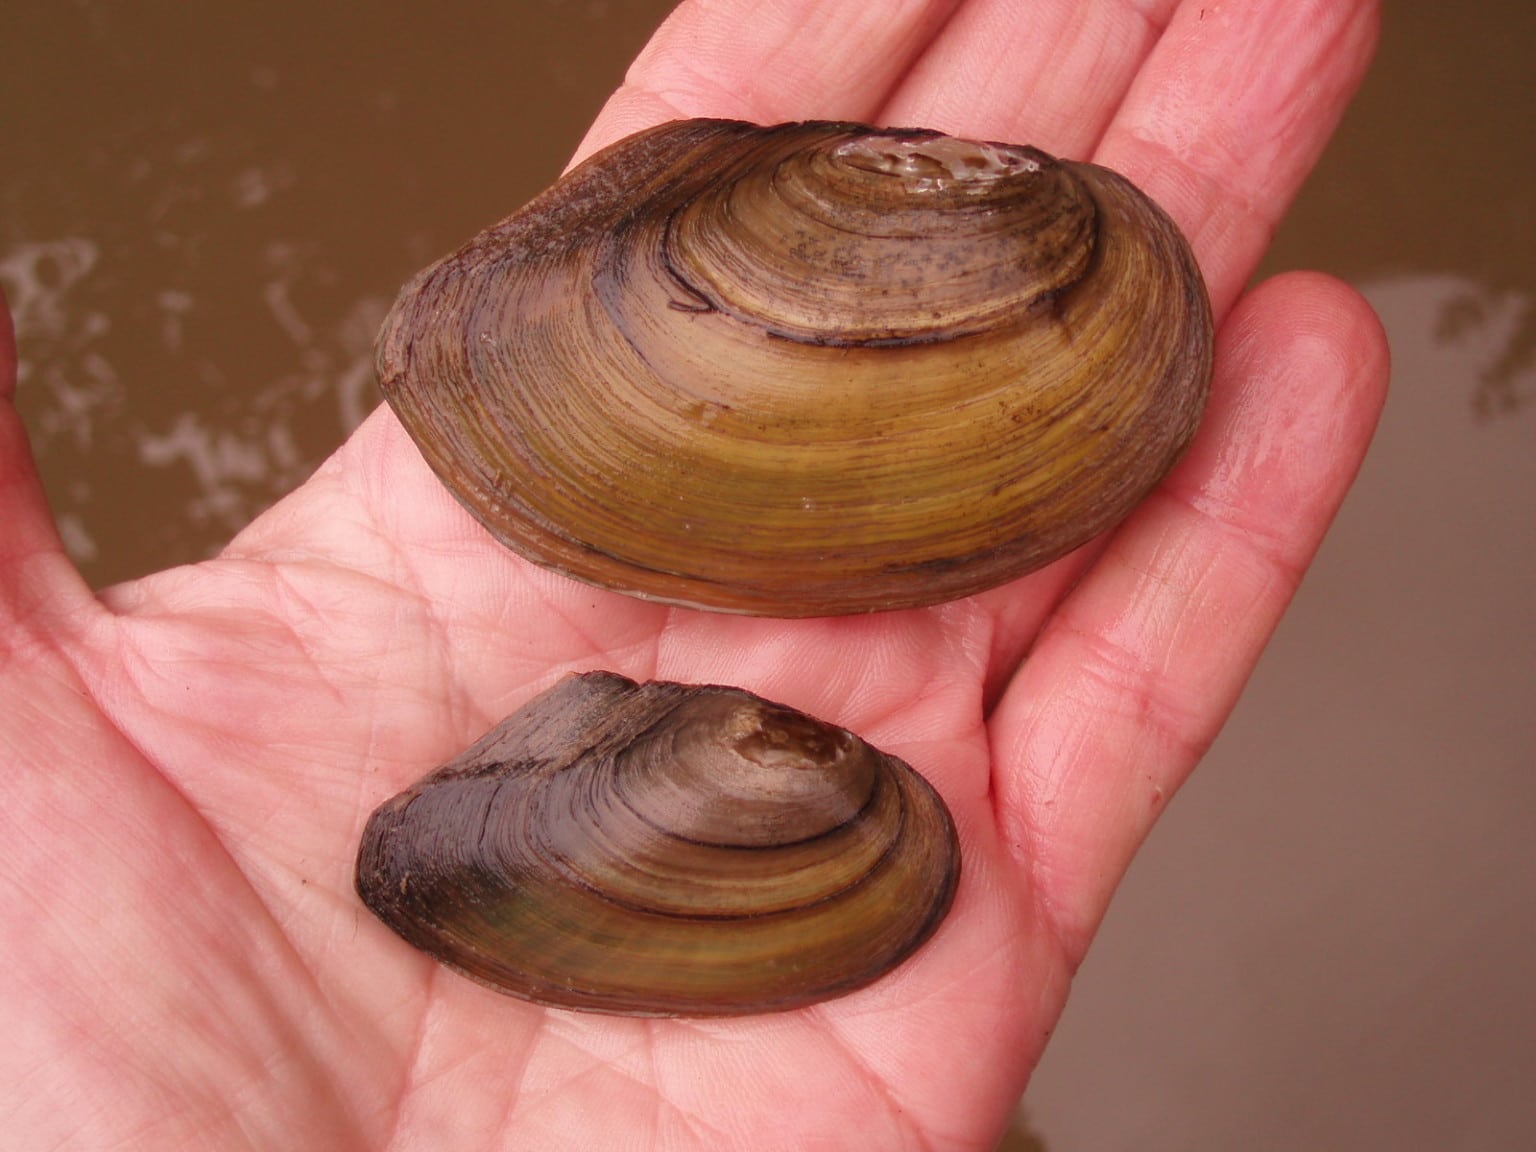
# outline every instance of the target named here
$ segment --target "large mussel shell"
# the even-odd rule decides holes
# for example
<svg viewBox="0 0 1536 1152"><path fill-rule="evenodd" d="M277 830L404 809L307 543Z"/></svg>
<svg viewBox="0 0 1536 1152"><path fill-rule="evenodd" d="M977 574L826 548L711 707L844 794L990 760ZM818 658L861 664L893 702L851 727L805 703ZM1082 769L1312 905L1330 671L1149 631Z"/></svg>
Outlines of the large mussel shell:
<svg viewBox="0 0 1536 1152"><path fill-rule="evenodd" d="M951 903L960 866L951 818L935 792L910 768L844 730L734 688L634 682L605 672L567 678L492 730L470 750L379 808L366 824L355 879L364 902L400 936L450 966L503 992L554 1007L634 1015L733 1015L789 1009L854 990L887 972L933 933Z"/></svg>
<svg viewBox="0 0 1536 1152"><path fill-rule="evenodd" d="M526 557L592 583L669 603L782 616L837 614L929 604L973 593L1052 561L1121 519L1176 460L1194 431L1210 379L1212 324L1202 280L1188 247L1168 217L1124 179L1098 166L1060 161L1030 147L958 140L931 132L812 121L766 128L733 121L693 120L665 124L614 145L405 286L380 335L377 360L384 394L438 476L494 535Z"/></svg>

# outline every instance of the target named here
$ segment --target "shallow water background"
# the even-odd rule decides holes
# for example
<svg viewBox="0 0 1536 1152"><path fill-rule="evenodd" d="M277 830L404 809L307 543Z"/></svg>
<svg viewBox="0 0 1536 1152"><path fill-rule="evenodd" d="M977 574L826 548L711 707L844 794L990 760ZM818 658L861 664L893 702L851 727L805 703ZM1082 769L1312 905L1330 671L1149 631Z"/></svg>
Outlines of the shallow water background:
<svg viewBox="0 0 1536 1152"><path fill-rule="evenodd" d="M1338 1148L1525 1149L1536 1123L1536 667L1536 79L1536 8L1510 2L1463 5L1393 2L1376 72L1276 242L1266 270L1318 266L1359 284L1384 317L1395 350L1394 395L1360 482L1226 732L1152 837L1118 897L1032 1089L1011 1148L1178 1150ZM249 4L12 0L1 9L0 275L21 336L21 402L70 551L96 585L202 557L309 472L377 401L369 350L377 321L404 277L522 202L557 175L601 101L669 5L658 0L525 0L490 7L461 0Z"/></svg>
<svg viewBox="0 0 1536 1152"><path fill-rule="evenodd" d="M1457 6L1404 0L1385 4L1384 40L1371 77L1274 244L1265 270L1319 266L1360 286L1385 320L1394 356L1392 395L1363 473L1225 732L1150 839L1117 898L1026 1102L1050 1149L1279 1151L1305 1148L1499 1152L1531 1148L1536 1121L1536 737L1536 97L1536 8L1507 1Z"/></svg>
<svg viewBox="0 0 1536 1152"><path fill-rule="evenodd" d="M5 165L0 174L0 277L16 317L21 355L20 401L70 552L96 586L208 556L254 515L305 478L377 402L371 342L389 302L408 275L516 207L558 176L595 112L668 6L655 0L534 0L496 5L450 0L427 6L392 0L207 4L13 0L0 8L0 43L9 47L0 80Z"/></svg>

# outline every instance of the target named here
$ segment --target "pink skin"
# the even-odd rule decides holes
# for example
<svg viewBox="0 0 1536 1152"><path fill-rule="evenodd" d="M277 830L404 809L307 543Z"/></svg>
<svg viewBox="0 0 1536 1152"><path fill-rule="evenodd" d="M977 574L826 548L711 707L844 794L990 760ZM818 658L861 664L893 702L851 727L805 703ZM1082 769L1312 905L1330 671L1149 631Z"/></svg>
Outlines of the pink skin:
<svg viewBox="0 0 1536 1152"><path fill-rule="evenodd" d="M572 583L509 557L440 489L391 415L378 411L315 476L210 561L92 594L65 558L13 407L15 354L8 321L0 322L0 769L0 918L5 940L0 1128L17 1147L579 1149L985 1149L997 1138L1062 1009L1072 976L1136 847L1222 725L1359 466L1384 396L1388 353L1374 316L1353 291L1320 275L1287 274L1242 295L1244 283L1369 62L1378 18L1369 0L920 0L874 5L821 0L690 0L658 32L583 144L582 154L642 126L676 116L869 119L1024 142L1118 167L1165 205L1193 239L1221 324L1210 414L1185 461L1120 530L1041 573L961 603L877 617L797 622L718 617L638 603ZM794 1013L720 1023L605 1019L534 1009L452 976L408 948L362 910L351 889L352 850L370 809L566 671L601 667L632 676L733 682L855 728L928 774L955 811L967 864L954 912L928 947L892 976L849 998Z"/></svg>

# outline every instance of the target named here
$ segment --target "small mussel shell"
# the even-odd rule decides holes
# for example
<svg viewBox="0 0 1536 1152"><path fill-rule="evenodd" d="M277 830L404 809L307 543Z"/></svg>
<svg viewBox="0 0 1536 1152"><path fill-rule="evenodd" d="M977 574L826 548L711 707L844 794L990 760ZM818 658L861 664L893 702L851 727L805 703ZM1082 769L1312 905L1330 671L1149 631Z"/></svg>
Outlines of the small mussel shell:
<svg viewBox="0 0 1536 1152"><path fill-rule="evenodd" d="M908 766L839 728L734 688L634 682L605 672L568 677L496 727L468 751L376 810L366 826L357 863L356 888L367 906L404 939L460 972L503 992L551 1007L631 1015L738 1015L786 1010L849 992L890 971L934 932L950 905L959 875L959 850L949 814L933 789Z"/></svg>
<svg viewBox="0 0 1536 1152"><path fill-rule="evenodd" d="M668 603L777 616L830 615L933 604L991 587L1058 558L1120 520L1169 469L1194 433L1211 376L1212 320L1203 282L1187 244L1169 218L1125 179L1101 167L1057 160L1031 147L953 139L931 131L819 122L762 127L734 121L685 120L638 133L591 158L521 210L409 282L382 328L376 355L383 393L435 472L489 531L521 555L591 583Z"/></svg>

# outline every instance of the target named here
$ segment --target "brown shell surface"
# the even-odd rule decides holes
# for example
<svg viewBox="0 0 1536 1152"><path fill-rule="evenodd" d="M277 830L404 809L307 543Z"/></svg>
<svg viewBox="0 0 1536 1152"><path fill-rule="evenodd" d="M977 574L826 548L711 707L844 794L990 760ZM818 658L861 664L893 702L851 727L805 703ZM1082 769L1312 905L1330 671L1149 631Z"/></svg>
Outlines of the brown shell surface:
<svg viewBox="0 0 1536 1152"><path fill-rule="evenodd" d="M1210 379L1213 327L1204 285L1188 246L1167 215L1117 173L1014 145L960 140L928 131L809 121L766 128L733 121L684 120L639 133L590 158L521 210L410 281L381 330L376 356L384 395L438 477L490 532L519 554L582 580L649 599L717 610L783 616L831 615L933 604L994 586L1058 558L1122 519L1175 462L1195 431Z"/></svg>
<svg viewBox="0 0 1536 1152"><path fill-rule="evenodd" d="M940 798L914 770L839 728L734 688L634 682L607 672L568 677L499 725L467 752L380 807L367 823L357 861L356 886L365 903L402 938L453 968L502 992L553 1007L631 1015L738 1016L793 1008L853 991L891 970L934 932L951 904L961 865L953 825Z"/></svg>

